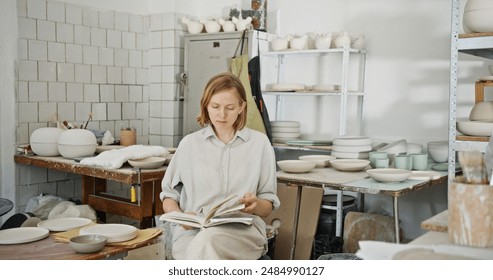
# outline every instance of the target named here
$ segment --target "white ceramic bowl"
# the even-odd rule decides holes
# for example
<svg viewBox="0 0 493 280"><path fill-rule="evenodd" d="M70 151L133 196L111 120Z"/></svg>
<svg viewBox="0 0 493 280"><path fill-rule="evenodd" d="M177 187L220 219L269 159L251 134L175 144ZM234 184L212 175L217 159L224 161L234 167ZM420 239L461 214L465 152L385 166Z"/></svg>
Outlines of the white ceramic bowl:
<svg viewBox="0 0 493 280"><path fill-rule="evenodd" d="M149 157L147 158L135 160L128 160L128 162L131 166L146 169L152 169L157 168L165 164L165 163L167 159L166 157Z"/></svg>
<svg viewBox="0 0 493 280"><path fill-rule="evenodd" d="M72 158L91 156L94 154L98 145L97 140L93 132L89 130L83 129L70 129L64 131L59 135L57 143L58 143L58 150L61 155L66 158Z"/></svg>
<svg viewBox="0 0 493 280"><path fill-rule="evenodd" d="M298 133L300 132L300 128L298 127L285 127L271 126L271 132L274 133Z"/></svg>
<svg viewBox="0 0 493 280"><path fill-rule="evenodd" d="M474 121L480 121L493 122L493 102L491 101L487 101L485 102L480 102L475 104L472 109L469 116L469 120Z"/></svg>
<svg viewBox="0 0 493 280"><path fill-rule="evenodd" d="M400 169L388 168L382 168L380 169L372 169L365 171L368 173L370 177L377 181L382 182L398 182L403 181L407 179L411 176L412 172L409 170Z"/></svg>
<svg viewBox="0 0 493 280"><path fill-rule="evenodd" d="M466 120L458 120L457 123L457 130L463 134L465 135L474 136L491 136L493 131L493 122L472 121Z"/></svg>
<svg viewBox="0 0 493 280"><path fill-rule="evenodd" d="M315 168L316 166L316 162L311 161L299 160L282 160L277 162L278 165L281 170L285 172L292 173L305 173L309 172Z"/></svg>
<svg viewBox="0 0 493 280"><path fill-rule="evenodd" d="M434 141L432 142L428 142L427 145L427 151L432 160L433 160L438 163L447 162L448 162L448 142L446 141Z"/></svg>
<svg viewBox="0 0 493 280"><path fill-rule="evenodd" d="M463 17L464 24L470 31L475 32L493 32L493 8L486 8L482 9L467 11L464 12Z"/></svg>
<svg viewBox="0 0 493 280"><path fill-rule="evenodd" d="M468 11L484 9L493 9L493 1L489 0L468 0L464 8L464 11Z"/></svg>
<svg viewBox="0 0 493 280"><path fill-rule="evenodd" d="M333 145L348 146L356 146L367 145L371 145L371 140L369 137L359 136L346 136L342 137L338 137L333 140Z"/></svg>
<svg viewBox="0 0 493 280"><path fill-rule="evenodd" d="M370 161L369 160L361 159L335 159L330 161L331 166L335 169L341 171L359 171L363 170L369 166L370 165Z"/></svg>
<svg viewBox="0 0 493 280"><path fill-rule="evenodd" d="M271 49L274 51L280 51L288 49L288 46L289 42L287 38L279 37L278 37L271 40Z"/></svg>
<svg viewBox="0 0 493 280"><path fill-rule="evenodd" d="M335 145L334 144L332 150L338 152L368 152L372 150L372 149L371 145L350 146Z"/></svg>
<svg viewBox="0 0 493 280"><path fill-rule="evenodd" d="M415 154L422 153L423 151L423 146L421 144L417 143L407 143L407 154Z"/></svg>
<svg viewBox="0 0 493 280"><path fill-rule="evenodd" d="M294 133L288 132L272 132L272 137L275 138L286 138L293 139L298 138L302 135L298 132L292 132Z"/></svg>
<svg viewBox="0 0 493 280"><path fill-rule="evenodd" d="M106 236L98 235L78 235L80 236L72 237L69 242L71 248L80 253L94 253L99 251L103 249L107 242L107 238Z"/></svg>
<svg viewBox="0 0 493 280"><path fill-rule="evenodd" d="M300 122L298 121L270 121L271 127L294 127L299 128L300 126Z"/></svg>
<svg viewBox="0 0 493 280"><path fill-rule="evenodd" d="M343 152L333 151L332 150L331 155L334 156L339 159L368 159L369 157L369 152Z"/></svg>
<svg viewBox="0 0 493 280"><path fill-rule="evenodd" d="M57 141L59 136L64 130L59 128L53 127L45 127L43 128L38 128L31 134L30 141L31 148L35 154L42 156L56 156L60 155L58 148Z"/></svg>
<svg viewBox="0 0 493 280"><path fill-rule="evenodd" d="M306 155L304 156L300 156L299 159L302 160L308 161L312 161L316 163L316 167L320 168L322 167L326 167L330 165L330 161L336 159L336 157L335 156L323 155Z"/></svg>

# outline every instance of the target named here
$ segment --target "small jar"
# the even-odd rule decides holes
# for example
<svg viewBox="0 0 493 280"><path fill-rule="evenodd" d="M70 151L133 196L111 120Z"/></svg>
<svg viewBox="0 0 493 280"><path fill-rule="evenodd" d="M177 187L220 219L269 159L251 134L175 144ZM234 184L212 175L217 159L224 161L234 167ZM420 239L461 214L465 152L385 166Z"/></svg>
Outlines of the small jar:
<svg viewBox="0 0 493 280"><path fill-rule="evenodd" d="M135 145L136 143L136 130L132 128L128 128L124 129L121 129L120 132L120 145L124 146L128 146Z"/></svg>

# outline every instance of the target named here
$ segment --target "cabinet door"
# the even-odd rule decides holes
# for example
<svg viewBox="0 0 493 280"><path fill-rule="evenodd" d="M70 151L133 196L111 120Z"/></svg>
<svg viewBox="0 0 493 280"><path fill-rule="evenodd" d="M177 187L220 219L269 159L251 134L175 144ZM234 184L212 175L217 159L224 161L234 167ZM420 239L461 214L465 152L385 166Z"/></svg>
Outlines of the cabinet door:
<svg viewBox="0 0 493 280"><path fill-rule="evenodd" d="M196 121L196 118L199 113L200 100L205 86L209 79L219 73L229 71L229 58L233 57L239 42L239 38L215 39L190 41L187 46L185 70L187 73L187 86L185 91L184 110L184 129L183 134L185 135L200 129L200 127ZM244 48L248 46L246 39Z"/></svg>

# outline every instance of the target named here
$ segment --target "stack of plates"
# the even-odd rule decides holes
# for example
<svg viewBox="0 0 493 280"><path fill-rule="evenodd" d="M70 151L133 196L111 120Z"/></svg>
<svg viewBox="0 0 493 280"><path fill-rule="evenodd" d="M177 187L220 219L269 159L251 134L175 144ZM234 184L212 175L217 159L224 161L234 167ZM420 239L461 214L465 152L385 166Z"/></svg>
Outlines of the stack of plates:
<svg viewBox="0 0 493 280"><path fill-rule="evenodd" d="M81 235L89 235L93 234L106 236L108 238L107 242L110 243L127 241L132 239L136 237L138 232L137 228L133 226L124 224L96 224L98 225L89 226L82 228L79 233Z"/></svg>
<svg viewBox="0 0 493 280"><path fill-rule="evenodd" d="M372 149L371 144L371 140L369 137L357 136L344 136L346 137L334 138L333 143L332 151L331 155L337 158L348 159L369 159L369 153Z"/></svg>
<svg viewBox="0 0 493 280"><path fill-rule="evenodd" d="M271 121L271 127L273 142L278 143L284 143L290 140L299 140L301 135L300 130L300 122L296 121Z"/></svg>

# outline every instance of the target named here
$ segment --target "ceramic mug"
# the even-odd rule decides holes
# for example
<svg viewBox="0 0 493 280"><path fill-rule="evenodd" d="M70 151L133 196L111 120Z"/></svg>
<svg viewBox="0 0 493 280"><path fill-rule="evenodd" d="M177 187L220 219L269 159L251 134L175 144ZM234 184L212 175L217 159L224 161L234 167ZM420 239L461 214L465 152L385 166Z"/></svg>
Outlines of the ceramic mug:
<svg viewBox="0 0 493 280"><path fill-rule="evenodd" d="M394 167L398 169L412 170L412 157L409 155L396 155L394 161Z"/></svg>
<svg viewBox="0 0 493 280"><path fill-rule="evenodd" d="M387 152L383 152L373 151L374 152L370 152L369 155L370 164L372 168L376 168L375 165L376 160L379 159L387 159L388 157L388 156Z"/></svg>
<svg viewBox="0 0 493 280"><path fill-rule="evenodd" d="M388 168L389 166L389 159L387 158L377 158L375 161L375 168Z"/></svg>
<svg viewBox="0 0 493 280"><path fill-rule="evenodd" d="M412 169L415 170L424 170L427 168L428 162L428 154L426 153L420 153L418 154L413 154L411 155L412 159Z"/></svg>

